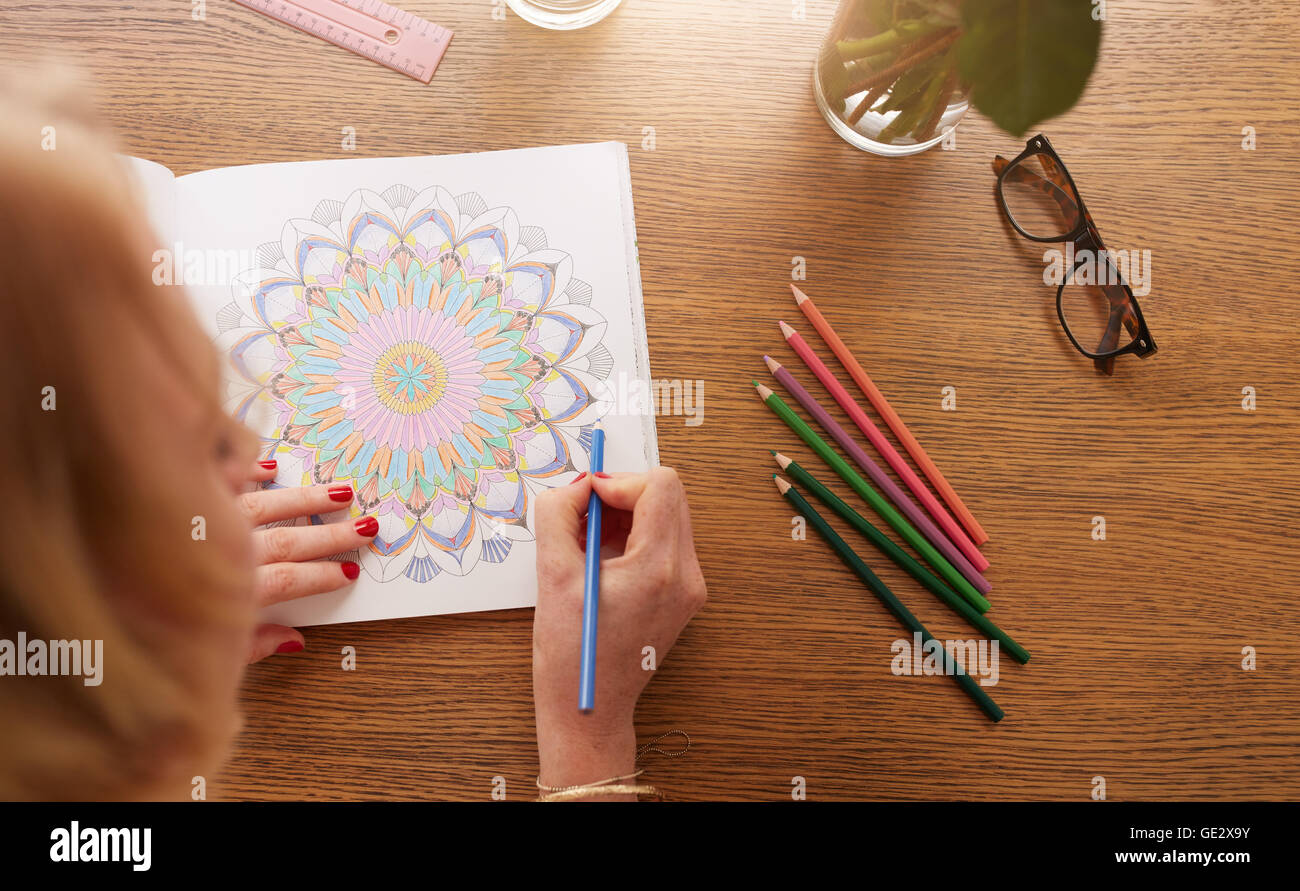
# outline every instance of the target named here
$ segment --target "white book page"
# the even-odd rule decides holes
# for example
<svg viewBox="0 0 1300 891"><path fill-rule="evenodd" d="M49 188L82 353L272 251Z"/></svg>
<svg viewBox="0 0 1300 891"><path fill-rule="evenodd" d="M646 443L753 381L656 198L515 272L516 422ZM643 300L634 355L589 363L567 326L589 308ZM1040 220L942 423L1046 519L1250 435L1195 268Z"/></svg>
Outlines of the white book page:
<svg viewBox="0 0 1300 891"><path fill-rule="evenodd" d="M626 146L605 143L450 156L305 162L229 168L192 174L175 180L187 282L202 323L230 356L226 405L265 439L263 454L278 459L278 485L303 485L319 480L351 484L358 493L352 509L321 519L345 523L365 513L381 521L376 546L353 556L363 565L360 580L343 590L269 607L265 620L305 625L532 606L536 600L533 506L540 490L567 483L589 467L590 425L599 418L607 432L605 469L638 472L658 463Z"/></svg>
<svg viewBox="0 0 1300 891"><path fill-rule="evenodd" d="M162 165L140 158L122 155L120 159L124 164L142 203L155 236L160 241L159 248L169 249L177 231L175 178L171 170Z"/></svg>

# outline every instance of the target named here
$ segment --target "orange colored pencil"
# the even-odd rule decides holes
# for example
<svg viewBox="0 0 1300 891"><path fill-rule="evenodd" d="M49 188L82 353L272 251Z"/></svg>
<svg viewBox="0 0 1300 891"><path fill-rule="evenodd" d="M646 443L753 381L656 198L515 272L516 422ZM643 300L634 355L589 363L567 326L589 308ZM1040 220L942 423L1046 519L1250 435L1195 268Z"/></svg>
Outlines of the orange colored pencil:
<svg viewBox="0 0 1300 891"><path fill-rule="evenodd" d="M982 544L988 540L988 536L928 455L834 330L807 295L791 283L792 290L798 307L830 348L850 375L969 534L975 545Z"/></svg>
<svg viewBox="0 0 1300 891"><path fill-rule="evenodd" d="M982 573L989 568L989 562L968 537L964 529L949 513L855 401L831 371L812 350L801 335L783 321L778 321L779 326L787 343L824 386L872 445L909 488L945 535L978 572Z"/></svg>

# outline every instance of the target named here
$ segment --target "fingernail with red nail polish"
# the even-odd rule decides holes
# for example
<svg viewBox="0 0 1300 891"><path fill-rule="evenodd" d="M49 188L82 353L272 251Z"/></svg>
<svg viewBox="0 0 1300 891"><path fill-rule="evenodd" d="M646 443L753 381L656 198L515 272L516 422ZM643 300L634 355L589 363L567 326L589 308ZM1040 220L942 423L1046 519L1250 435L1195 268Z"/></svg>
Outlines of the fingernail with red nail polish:
<svg viewBox="0 0 1300 891"><path fill-rule="evenodd" d="M577 477L571 481L571 484L575 484L580 481L588 475L587 472L583 472Z"/></svg>
<svg viewBox="0 0 1300 891"><path fill-rule="evenodd" d="M593 475L603 479L607 479L611 478L609 474L604 472L597 472Z"/></svg>
<svg viewBox="0 0 1300 891"><path fill-rule="evenodd" d="M360 573L360 567L358 563L352 561L342 562L342 569L343 573L349 580L353 580L357 579Z"/></svg>
<svg viewBox="0 0 1300 891"><path fill-rule="evenodd" d="M277 648L276 652L281 654L299 652L305 648L302 642L290 640L283 643Z"/></svg>
<svg viewBox="0 0 1300 891"><path fill-rule="evenodd" d="M349 502L352 498L352 490L350 486L342 485L332 487L328 489L328 494L331 500L338 502Z"/></svg>
<svg viewBox="0 0 1300 891"><path fill-rule="evenodd" d="M277 460L262 460L258 462L260 467L267 470L275 470L277 467Z"/></svg>
<svg viewBox="0 0 1300 891"><path fill-rule="evenodd" d="M367 516L356 521L354 525L357 533L367 537L372 537L376 535L379 529L379 525L377 519L371 516Z"/></svg>

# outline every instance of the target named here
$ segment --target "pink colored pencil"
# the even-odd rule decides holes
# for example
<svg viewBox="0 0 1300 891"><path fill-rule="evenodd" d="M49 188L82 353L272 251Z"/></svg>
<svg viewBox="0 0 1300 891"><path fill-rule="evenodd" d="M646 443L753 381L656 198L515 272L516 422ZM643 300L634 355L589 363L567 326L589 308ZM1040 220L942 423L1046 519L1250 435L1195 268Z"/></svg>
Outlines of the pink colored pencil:
<svg viewBox="0 0 1300 891"><path fill-rule="evenodd" d="M834 375L793 328L782 321L779 325L785 338L794 351L826 388L887 463L903 480L947 536L979 572L989 568L989 563L963 530L903 458L852 398Z"/></svg>
<svg viewBox="0 0 1300 891"><path fill-rule="evenodd" d="M834 353L850 376L870 401L873 406L966 530L974 544L979 545L988 540L987 534L892 407L809 297L792 284L791 288L799 309L811 323Z"/></svg>
<svg viewBox="0 0 1300 891"><path fill-rule="evenodd" d="M888 474L868 456L848 432L831 417L827 412L787 370L769 356L764 356L764 360L772 374L817 421L899 509L907 519L943 556L964 577L982 594L991 592L991 585L934 524L907 496Z"/></svg>

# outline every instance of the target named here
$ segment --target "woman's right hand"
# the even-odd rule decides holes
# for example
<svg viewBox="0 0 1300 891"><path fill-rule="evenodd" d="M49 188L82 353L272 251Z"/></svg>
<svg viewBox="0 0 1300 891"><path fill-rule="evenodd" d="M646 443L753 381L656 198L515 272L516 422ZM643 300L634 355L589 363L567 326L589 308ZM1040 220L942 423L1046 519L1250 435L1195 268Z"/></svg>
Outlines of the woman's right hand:
<svg viewBox="0 0 1300 891"><path fill-rule="evenodd" d="M706 586L694 548L689 509L683 487L672 468L662 467L643 473L584 475L569 485L541 493L537 505L537 560L539 591L534 626L534 691L542 782L549 786L578 785L632 772L635 755L634 709L640 694L692 616L706 601ZM586 511L593 489L603 502L595 709L589 713L578 712L578 692L584 588Z"/></svg>

